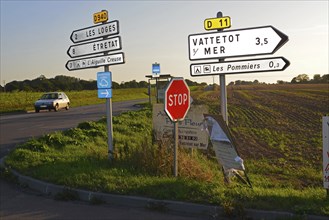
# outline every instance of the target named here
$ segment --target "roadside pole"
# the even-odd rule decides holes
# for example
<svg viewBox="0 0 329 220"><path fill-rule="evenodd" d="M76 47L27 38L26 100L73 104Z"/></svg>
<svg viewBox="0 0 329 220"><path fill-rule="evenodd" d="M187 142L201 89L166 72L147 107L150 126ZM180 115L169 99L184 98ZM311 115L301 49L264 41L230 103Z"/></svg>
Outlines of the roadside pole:
<svg viewBox="0 0 329 220"><path fill-rule="evenodd" d="M113 145L113 134L112 117L112 97L106 99L106 109L107 125L108 143L108 159L111 161L113 158L113 150L114 152ZM109 67L108 65L104 67L104 72L109 72Z"/></svg>
<svg viewBox="0 0 329 220"><path fill-rule="evenodd" d="M174 139L175 143L174 148L174 176L177 177L178 175L178 123L176 120L174 123Z"/></svg>
<svg viewBox="0 0 329 220"><path fill-rule="evenodd" d="M323 185L326 190L327 194L326 195L328 200L329 198L329 116L323 116L322 121L322 130L323 148Z"/></svg>
<svg viewBox="0 0 329 220"><path fill-rule="evenodd" d="M112 95L110 98L106 98L106 113L107 123L108 145L108 157L109 161L112 161L113 159L114 154L113 139L113 135L112 116ZM109 72L109 65L105 65L107 66L104 66L104 72ZM104 40L110 37L106 36L102 38L104 39ZM104 55L108 55L108 52L104 52ZM105 21L101 23L106 23L106 21ZM110 88L111 90L113 89L111 88Z"/></svg>
<svg viewBox="0 0 329 220"><path fill-rule="evenodd" d="M220 98L221 112L223 119L226 123L228 125L227 105L227 94L226 83L225 74L219 74L220 88ZM223 17L222 12L218 12L217 14L217 18ZM224 61L224 59L219 59L219 63ZM218 32L222 32L223 30L224 29L219 29Z"/></svg>

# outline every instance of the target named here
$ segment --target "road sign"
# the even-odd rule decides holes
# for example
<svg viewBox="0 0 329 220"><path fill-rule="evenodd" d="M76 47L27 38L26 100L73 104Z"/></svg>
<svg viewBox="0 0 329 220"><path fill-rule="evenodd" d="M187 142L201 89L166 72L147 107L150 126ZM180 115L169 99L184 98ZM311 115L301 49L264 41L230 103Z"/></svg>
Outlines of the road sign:
<svg viewBox="0 0 329 220"><path fill-rule="evenodd" d="M110 72L98 72L97 75L97 79L98 97L101 98L112 98L112 73Z"/></svg>
<svg viewBox="0 0 329 220"><path fill-rule="evenodd" d="M154 64L152 64L152 76L155 77L159 77L160 73L160 64L156 63Z"/></svg>
<svg viewBox="0 0 329 220"><path fill-rule="evenodd" d="M118 50L122 49L121 42L121 38L122 37L118 36L117 37L109 38L104 40L91 42L89 43L82 44L70 46L68 50L67 49L67 54L72 58L77 57L94 54L105 52Z"/></svg>
<svg viewBox="0 0 329 220"><path fill-rule="evenodd" d="M160 64L154 63L156 64L152 64L152 73L157 74L161 73L160 72Z"/></svg>
<svg viewBox="0 0 329 220"><path fill-rule="evenodd" d="M190 64L190 75L194 77L197 76L215 75L224 74L253 73L254 72L280 71L282 71L287 68L291 64L288 60L283 57L275 57L273 58L268 58L248 60L229 61L225 62L218 62L194 64Z"/></svg>
<svg viewBox="0 0 329 220"><path fill-rule="evenodd" d="M205 105L191 105L191 106L184 120L180 122L178 122L180 126L179 129L179 135L178 139L180 147L187 148L207 149L209 136L208 133L204 127L204 114L208 114L208 107ZM161 141L168 141L172 139L173 135L173 130L172 121L168 117L164 110L163 104L153 104L153 116L152 114L153 127L155 134L154 139Z"/></svg>
<svg viewBox="0 0 329 220"><path fill-rule="evenodd" d="M222 29L231 27L231 21L230 17L226 16L226 17L215 18L211 18L205 19L204 24L205 31L206 30L211 30Z"/></svg>
<svg viewBox="0 0 329 220"><path fill-rule="evenodd" d="M98 72L97 75L97 88L100 89L107 89L112 88L112 73L110 72Z"/></svg>
<svg viewBox="0 0 329 220"><path fill-rule="evenodd" d="M98 98L105 98L109 99L107 98L112 98L112 89L98 89Z"/></svg>
<svg viewBox="0 0 329 220"><path fill-rule="evenodd" d="M185 117L190 107L190 91L188 86L183 78L173 78L170 82L166 89L165 94L165 111L168 115L169 118L173 121L177 121L184 120Z"/></svg>
<svg viewBox="0 0 329 220"><path fill-rule="evenodd" d="M115 20L110 22L81 29L73 31L70 37L71 41L75 43L86 41L98 38L112 35L119 34L119 21Z"/></svg>
<svg viewBox="0 0 329 220"><path fill-rule="evenodd" d="M121 64L125 63L124 58L124 53L120 53L108 55L104 55L88 58L76 60L70 60L66 63L66 67L69 71L76 70L84 69L89 68L95 68L100 66L113 65Z"/></svg>
<svg viewBox="0 0 329 220"><path fill-rule="evenodd" d="M287 36L272 26L266 26L262 27L257 27L219 32L196 34L188 35L189 53L189 60L195 60L210 59L214 58L218 59L222 58L258 55L272 54L277 51L280 47L288 41L288 36Z"/></svg>
<svg viewBox="0 0 329 220"><path fill-rule="evenodd" d="M107 10L101 10L103 11L99 12L93 14L93 18L94 24L100 23L102 22L106 22L108 19L108 14Z"/></svg>

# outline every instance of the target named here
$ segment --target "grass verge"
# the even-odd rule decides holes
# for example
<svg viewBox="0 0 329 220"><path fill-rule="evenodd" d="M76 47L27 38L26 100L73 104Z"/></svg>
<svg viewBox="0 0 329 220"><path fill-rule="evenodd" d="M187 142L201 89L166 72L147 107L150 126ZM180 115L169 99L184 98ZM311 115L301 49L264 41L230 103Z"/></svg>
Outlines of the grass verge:
<svg viewBox="0 0 329 220"><path fill-rule="evenodd" d="M254 188L251 189L235 181L230 185L225 185L219 165L213 157L213 152L209 149L208 153L196 151L192 154L187 150L179 149L179 178L172 177L173 157L171 143L152 143L152 115L150 109L145 109L135 112L127 112L113 118L114 140L114 159L111 163L107 158L106 119L95 122L83 122L78 127L62 132L57 132L45 135L38 139L32 139L19 147L9 155L5 162L7 166L15 169L25 175L64 186L101 192L129 195L145 196L160 199L166 199L218 205L223 206L228 215L242 215L244 208L287 211L302 214L329 215L329 201L321 184L316 184L321 178L321 173L314 170L311 177L304 175L305 181L309 178L315 178L315 183L302 187L295 184L301 177L303 171L298 171L293 167L287 166L283 169L272 165L271 160L245 159L246 166Z"/></svg>

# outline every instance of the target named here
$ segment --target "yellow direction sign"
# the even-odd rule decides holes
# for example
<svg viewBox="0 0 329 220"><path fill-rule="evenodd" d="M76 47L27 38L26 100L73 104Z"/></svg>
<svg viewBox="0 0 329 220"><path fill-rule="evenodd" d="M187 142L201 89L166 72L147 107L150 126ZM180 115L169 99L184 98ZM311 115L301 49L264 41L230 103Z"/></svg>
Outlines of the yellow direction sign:
<svg viewBox="0 0 329 220"><path fill-rule="evenodd" d="M230 28L231 26L231 21L230 17L226 16L227 17L214 18L210 18L206 19L205 18L204 25L205 30L212 30L219 29Z"/></svg>
<svg viewBox="0 0 329 220"><path fill-rule="evenodd" d="M103 22L107 22L108 20L108 12L106 10L102 10L101 12L94 13L93 16L94 24L100 23Z"/></svg>

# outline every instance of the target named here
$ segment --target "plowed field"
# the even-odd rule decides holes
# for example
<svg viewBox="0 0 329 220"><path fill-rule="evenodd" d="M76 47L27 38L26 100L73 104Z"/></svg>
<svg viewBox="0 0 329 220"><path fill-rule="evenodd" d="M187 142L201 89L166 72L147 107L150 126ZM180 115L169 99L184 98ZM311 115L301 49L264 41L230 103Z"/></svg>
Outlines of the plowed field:
<svg viewBox="0 0 329 220"><path fill-rule="evenodd" d="M228 100L229 127L235 140L238 151L249 166L254 168L253 172L257 171L271 176L278 181L290 178L295 174L296 179L295 183L297 188L305 186L316 185L318 186L322 184L320 176L322 169L322 116L329 114L329 85L298 85L289 84L285 85L227 86ZM192 95L196 102L206 103L211 106L212 113L220 113L220 105L219 90L210 92L196 91Z"/></svg>

